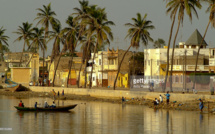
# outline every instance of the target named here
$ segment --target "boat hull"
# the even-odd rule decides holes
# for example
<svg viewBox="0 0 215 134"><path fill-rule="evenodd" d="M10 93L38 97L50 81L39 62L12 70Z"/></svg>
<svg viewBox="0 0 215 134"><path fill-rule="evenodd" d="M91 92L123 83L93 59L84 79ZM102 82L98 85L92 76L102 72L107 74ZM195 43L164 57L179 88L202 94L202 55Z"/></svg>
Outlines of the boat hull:
<svg viewBox="0 0 215 134"><path fill-rule="evenodd" d="M65 106L61 106L54 108L44 108L40 107L36 108L30 107L23 107L13 106L19 111L68 111L75 108L77 105L77 104L73 105Z"/></svg>

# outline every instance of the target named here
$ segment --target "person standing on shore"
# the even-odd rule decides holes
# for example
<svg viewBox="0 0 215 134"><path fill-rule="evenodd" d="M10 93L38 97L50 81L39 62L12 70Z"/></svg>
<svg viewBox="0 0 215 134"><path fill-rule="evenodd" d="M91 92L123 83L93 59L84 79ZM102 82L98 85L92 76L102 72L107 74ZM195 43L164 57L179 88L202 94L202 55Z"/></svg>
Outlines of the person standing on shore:
<svg viewBox="0 0 215 134"><path fill-rule="evenodd" d="M54 101L55 99L56 93L53 88L52 92L54 97Z"/></svg>
<svg viewBox="0 0 215 134"><path fill-rule="evenodd" d="M37 110L37 102L35 102L35 107Z"/></svg>
<svg viewBox="0 0 215 134"><path fill-rule="evenodd" d="M201 113L204 107L203 101L200 99L199 98L200 103L199 104L199 108L201 111Z"/></svg>
<svg viewBox="0 0 215 134"><path fill-rule="evenodd" d="M64 88L62 91L62 96L64 96Z"/></svg>
<svg viewBox="0 0 215 134"><path fill-rule="evenodd" d="M160 95L159 97L160 101L160 103L163 103L163 96Z"/></svg>
<svg viewBox="0 0 215 134"><path fill-rule="evenodd" d="M165 93L166 99L167 104L169 104L170 96L169 92L168 90L166 95Z"/></svg>

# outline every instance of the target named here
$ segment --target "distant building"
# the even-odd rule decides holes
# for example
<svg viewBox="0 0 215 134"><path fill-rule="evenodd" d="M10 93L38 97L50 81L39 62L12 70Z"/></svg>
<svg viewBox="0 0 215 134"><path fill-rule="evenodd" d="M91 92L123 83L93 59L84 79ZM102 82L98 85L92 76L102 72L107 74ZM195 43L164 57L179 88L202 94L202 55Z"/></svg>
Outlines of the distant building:
<svg viewBox="0 0 215 134"><path fill-rule="evenodd" d="M112 50L108 48L108 50L106 51L99 51L96 55L93 63L94 63L93 69L92 80L92 86L114 87L114 81L116 77L119 65L120 61L121 62L123 55L126 51L125 50L121 50L117 48L117 50L112 49ZM129 51L126 55L121 66L120 71L117 82L116 86L119 87L126 87L126 89L129 85L129 71L130 73L129 63L130 59L133 54L133 53ZM88 79L88 85L89 83L91 70L92 68L90 64L89 65L87 69ZM91 55L91 59L93 57L94 53L92 53ZM91 63L92 63L92 59L88 62Z"/></svg>
<svg viewBox="0 0 215 134"><path fill-rule="evenodd" d="M37 53L27 52L23 52L22 60L21 66L19 67L21 57L22 53L22 52L8 52L10 53L5 53L4 56L5 61L8 68L11 69L9 68L13 68L15 67L17 71L18 69L19 68L23 70L23 68L30 68L30 72L28 73L31 75L28 75L30 81L32 81L37 82L37 81L39 77L39 54ZM19 76L20 80L22 79L22 75ZM11 78L13 79L12 76L11 74ZM22 82L20 81L19 81L20 83ZM26 79L25 82L26 84Z"/></svg>
<svg viewBox="0 0 215 134"><path fill-rule="evenodd" d="M171 66L173 66L173 82L175 87L179 87L183 86L182 82L186 81L187 82L192 82L190 81L189 76L189 74L194 72L195 70L196 56L200 43L201 45L202 38L201 34L196 29L191 36L190 36L186 42L180 42L179 44L179 48L175 48L173 63L173 65L171 65L172 53L172 48L169 49L170 54L169 52L170 57L169 62L169 71L171 70ZM144 74L147 79L164 79L165 77L166 72L167 54L167 47L163 47L165 48L153 49L145 49L144 52L144 59L145 65L144 70ZM197 72L205 72L205 73L209 72L209 54L212 49L206 48L207 44L204 40L203 43L203 47L201 47L197 68ZM167 86L169 86L169 80L167 80ZM213 62L210 59L211 63ZM156 85L159 86L161 85Z"/></svg>
<svg viewBox="0 0 215 134"><path fill-rule="evenodd" d="M69 62L71 62L71 56L62 56L59 63L56 73L55 80L55 85L64 86L68 85L67 84L68 75L69 71ZM69 78L69 84L72 85L76 85L77 83L78 76L79 74L79 70L81 66L82 58L83 57L73 57L72 66ZM47 60L48 64L47 65L49 68L50 65L50 67L49 72L49 79L52 83L54 77L54 73L56 68L59 57L56 57L52 63L51 62L50 64L50 60ZM83 76L84 66L85 66L83 63L80 76L81 77L80 82L81 83L83 84L84 82Z"/></svg>

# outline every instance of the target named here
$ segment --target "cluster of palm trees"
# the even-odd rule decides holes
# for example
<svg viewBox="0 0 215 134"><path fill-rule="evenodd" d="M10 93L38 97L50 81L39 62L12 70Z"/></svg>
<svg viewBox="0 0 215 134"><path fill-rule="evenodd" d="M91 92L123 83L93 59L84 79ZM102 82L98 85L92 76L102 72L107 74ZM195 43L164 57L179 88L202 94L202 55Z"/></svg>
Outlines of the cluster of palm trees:
<svg viewBox="0 0 215 134"><path fill-rule="evenodd" d="M171 39L176 17L178 17L178 24L174 39L173 43L172 56L171 61L171 65L173 65L174 52L175 44L180 26L181 25L183 24L184 17L185 13L186 13L191 21L192 21L192 14L194 13L197 17L198 19L198 14L196 8L201 9L201 2L205 2L209 4L208 10L206 11L210 13L209 16L209 21L205 31L205 33L201 42L200 46L199 46L196 58L195 71L194 73L196 73L197 66L198 62L198 58L200 50L201 47L207 32L207 30L210 24L212 24L213 28L215 25L215 0L166 0L167 14L170 14L170 19L171 17L172 22L168 44L167 57L167 66L164 87L163 85L163 90L164 92L166 88L166 84L169 72L169 52ZM173 91L172 86L172 72L173 66L171 66L170 77L170 91ZM194 89L195 84L195 80L194 78L193 87Z"/></svg>
<svg viewBox="0 0 215 134"><path fill-rule="evenodd" d="M37 16L34 20L39 20L34 28L32 23L25 22L19 27L15 33L20 36L14 41L19 41L24 40L23 50L21 56L20 63L20 67L23 63L22 59L23 51L30 51L34 53L38 53L41 48L43 55L43 67L44 65L45 56L45 52L47 49L47 43L54 39L54 42L52 48L51 59L51 63L58 57L53 80L53 85L54 87L56 71L58 67L60 59L63 53L69 51L71 58L69 62L69 68L68 79L69 80L72 64L73 59L76 47L78 44L82 44L82 49L83 55L82 64L89 60L91 56L91 52L95 53L94 54L92 60L94 62L95 54L96 52L105 45L110 43L111 40L113 40L113 35L110 26L114 25L113 21L109 21L107 17L107 13L105 12L105 8L101 8L96 5L89 5L88 1L82 0L84 1L79 1L81 8L74 8L75 13L69 15L66 21L67 27L62 29L60 21L56 18L56 14L51 8L51 4L46 5L48 6L43 5L43 8L38 8L37 11L38 11ZM90 77L90 89L91 87L92 73L92 69ZM43 71L43 75L42 82L44 82L44 68ZM41 24L41 28L36 27ZM60 49L61 44L64 46ZM80 72L79 75L78 81L80 78ZM51 25L52 30L49 29ZM87 65L85 64L85 70ZM27 45L27 50L26 50L25 50ZM93 63L91 67L93 68ZM25 64L28 65L29 63ZM67 84L68 87L68 80ZM86 78L86 72L85 75ZM78 84L79 87L79 81Z"/></svg>

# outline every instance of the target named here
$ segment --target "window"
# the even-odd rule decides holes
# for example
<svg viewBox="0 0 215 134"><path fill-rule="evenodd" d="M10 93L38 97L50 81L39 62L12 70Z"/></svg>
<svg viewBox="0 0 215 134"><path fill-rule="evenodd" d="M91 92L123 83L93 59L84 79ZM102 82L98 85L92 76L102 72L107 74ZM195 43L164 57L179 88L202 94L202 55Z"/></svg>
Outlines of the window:
<svg viewBox="0 0 215 134"><path fill-rule="evenodd" d="M103 64L101 63L101 59L99 59L99 65Z"/></svg>
<svg viewBox="0 0 215 134"><path fill-rule="evenodd" d="M175 77L175 83L178 83L179 82L179 78L177 74Z"/></svg>
<svg viewBox="0 0 215 134"><path fill-rule="evenodd" d="M99 79L102 79L102 75L100 73L99 75Z"/></svg>
<svg viewBox="0 0 215 134"><path fill-rule="evenodd" d="M95 77L93 77L93 81L95 81Z"/></svg>
<svg viewBox="0 0 215 134"><path fill-rule="evenodd" d="M109 62L110 65L114 65L114 59L110 59Z"/></svg>

